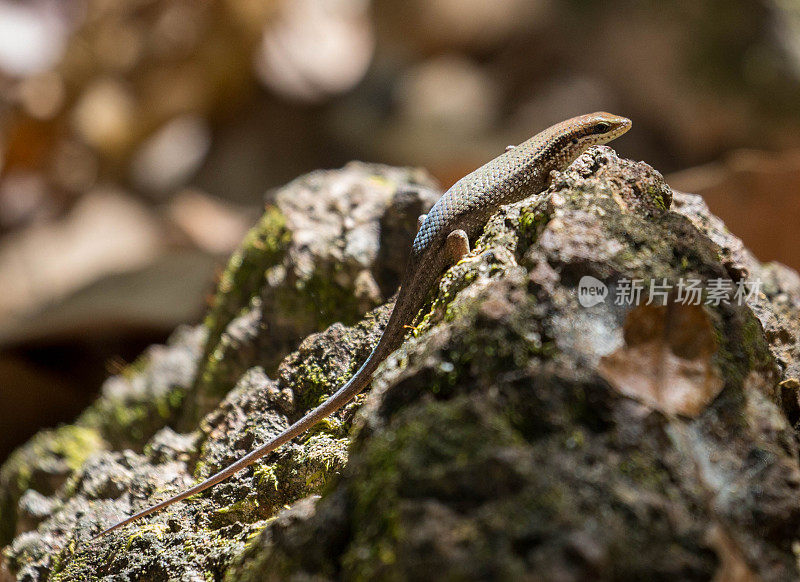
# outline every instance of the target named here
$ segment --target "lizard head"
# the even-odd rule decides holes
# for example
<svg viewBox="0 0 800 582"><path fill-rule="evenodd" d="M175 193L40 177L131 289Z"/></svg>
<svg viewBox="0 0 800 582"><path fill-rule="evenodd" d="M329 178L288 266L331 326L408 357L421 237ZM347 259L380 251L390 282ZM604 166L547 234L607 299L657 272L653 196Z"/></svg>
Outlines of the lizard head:
<svg viewBox="0 0 800 582"><path fill-rule="evenodd" d="M548 169L562 171L591 146L605 144L610 142L628 131L631 126L631 121L627 118L604 112L597 112L572 118L550 128L541 134L553 140L554 151Z"/></svg>
<svg viewBox="0 0 800 582"><path fill-rule="evenodd" d="M591 114L586 115L576 118L578 126L575 136L582 146L587 147L592 145L605 144L615 139L625 133L630 129L632 122L627 118L604 112L596 112Z"/></svg>

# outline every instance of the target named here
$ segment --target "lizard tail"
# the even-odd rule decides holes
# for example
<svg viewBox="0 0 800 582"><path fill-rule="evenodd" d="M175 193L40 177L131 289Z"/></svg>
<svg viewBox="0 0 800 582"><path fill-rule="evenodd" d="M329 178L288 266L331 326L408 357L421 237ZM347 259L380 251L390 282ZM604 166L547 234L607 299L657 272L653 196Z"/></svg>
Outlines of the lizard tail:
<svg viewBox="0 0 800 582"><path fill-rule="evenodd" d="M343 406L358 394L370 383L372 374L380 363L393 351L402 340L405 331L394 311L381 338L381 339L364 363L351 379L319 406L308 413L266 444L252 451L227 467L191 488L122 520L97 534L90 541L95 539L180 501L199 493L228 478L302 433Z"/></svg>
<svg viewBox="0 0 800 582"><path fill-rule="evenodd" d="M249 453L222 470L189 489L120 521L104 530L92 538L93 540L171 505L201 492L233 475L302 433L343 406L370 384L374 370L402 343L406 330L405 324L411 321L422 305L426 292L440 274L444 263L444 257L436 255L433 267L419 273L414 262L410 261L407 270L407 277L400 289L390 317L378 343L372 351L367 359L352 378L321 404L298 420L269 442Z"/></svg>

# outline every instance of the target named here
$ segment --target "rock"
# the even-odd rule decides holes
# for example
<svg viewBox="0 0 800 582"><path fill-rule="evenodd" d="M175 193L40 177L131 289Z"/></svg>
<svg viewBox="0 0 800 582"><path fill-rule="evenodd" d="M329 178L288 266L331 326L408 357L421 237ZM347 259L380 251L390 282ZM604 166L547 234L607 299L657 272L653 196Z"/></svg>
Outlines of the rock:
<svg viewBox="0 0 800 582"><path fill-rule="evenodd" d="M81 414L74 424L42 432L10 456L0 469L0 544L8 543L15 528L18 500L26 491L32 489L45 496L52 496L62 489L72 487L70 477L94 454L112 447L142 450L149 439L167 424L176 422L183 402L193 379L205 334L202 328L178 328L172 336L167 346L152 346L120 375L109 378L103 386L101 397ZM109 494L116 485L108 482L104 495Z"/></svg>
<svg viewBox="0 0 800 582"><path fill-rule="evenodd" d="M471 255L446 272L408 340L378 369L370 391L301 437L201 495L90 543L89 538L110 523L213 473L269 439L341 385L366 358L388 317L389 303L363 314L353 295L305 326L320 325L327 316L344 319L308 336L271 372L262 364L278 313L272 309L285 281L326 273L329 280L344 272L338 297L345 297L366 268L376 280L383 241L363 226L392 206L397 181L352 181L347 175L364 166L307 176L281 192L231 262L205 327L181 334L127 371L77 423L86 445L76 457L51 436L38 436L0 470L6 547L1 579L72 580L113 574L119 578L260 580L409 579L533 579L583 580L640 579L719 580L736 573L749 579L784 580L799 576L792 544L800 522L798 445L794 427L800 408L797 362L800 280L785 268L760 264L696 196L671 192L659 173L646 164L619 159L609 147L592 148L542 194L503 208L490 220ZM681 307L679 283L697 278L704 289L699 306ZM180 409L209 410L199 423L168 406L162 416L167 385L181 394ZM587 276L607 289L602 301L584 308L579 297ZM113 403L128 400L143 407L127 422L114 421ZM733 293L738 283L762 282L759 291L739 302ZM623 300L635 280L648 283L640 304ZM319 236L339 244L319 244L302 220L317 216ZM32 479L30 466L40 472L51 462L54 479ZM202 384L214 352L217 381ZM307 285L295 303L314 309ZM648 306L651 281L666 287ZM31 529L13 536L20 515ZM731 284L727 296L715 293L720 281ZM336 222L345 207L357 220ZM180 374L165 365L174 357ZM163 427L181 425L181 436ZM384 167L381 175L405 175ZM207 333L210 349L198 348ZM342 271L325 271L338 260Z"/></svg>
<svg viewBox="0 0 800 582"><path fill-rule="evenodd" d="M726 226L740 237L749 249L764 260L777 260L796 269L800 264L800 251L794 226L800 221L800 207L797 203L795 194L800 188L800 149L785 150L779 154L756 150L747 150L731 152L721 161L681 171L669 176L670 183L679 189L702 195L711 210L725 221Z"/></svg>
<svg viewBox="0 0 800 582"><path fill-rule="evenodd" d="M297 179L270 195L267 211L230 260L205 325L210 331L204 361L198 373L198 389L208 399L196 414L204 413L232 388L245 370L255 364L274 374L278 364L304 337L337 321L352 324L395 292L415 233L417 217L429 209L441 194L428 174L419 170L390 168L386 166L352 163L340 170L318 171Z"/></svg>

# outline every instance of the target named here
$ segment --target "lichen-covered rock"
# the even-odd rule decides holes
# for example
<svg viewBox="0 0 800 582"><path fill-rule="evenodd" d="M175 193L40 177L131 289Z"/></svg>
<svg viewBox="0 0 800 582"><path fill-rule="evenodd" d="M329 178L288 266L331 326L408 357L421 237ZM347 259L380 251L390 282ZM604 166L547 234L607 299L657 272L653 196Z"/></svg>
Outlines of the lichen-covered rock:
<svg viewBox="0 0 800 582"><path fill-rule="evenodd" d="M166 346L152 346L121 374L108 379L102 389L102 396L77 419L75 424L40 433L10 456L0 470L0 544L4 545L30 521L24 508L18 524L17 510L20 497L29 489L49 497L69 485L71 477L93 453L110 448L130 448L141 450L149 439L161 428L177 421L187 391L191 385L206 332L201 328L178 328Z"/></svg>
<svg viewBox="0 0 800 582"><path fill-rule="evenodd" d="M315 341L312 337L276 371L279 383L268 379L260 365L275 367L285 349L332 320L358 321L370 307L395 288L415 230L417 216L427 210L439 195L429 175L418 170L354 163L341 170L312 173L271 195L271 203L223 272L215 301L203 327L179 329L165 346L153 346L121 374L107 380L101 397L73 425L39 435L10 458L0 473L0 545L10 542L13 536L34 528L63 506L62 498L78 496L113 501L93 507L94 520L106 523L131 511L131 497L145 499L169 484L178 488L244 454L253 444L254 435L242 436L244 431L267 437L319 400L367 354L380 329L373 321L386 315L385 306L351 331L337 323ZM347 431L355 409L351 407L322 424L302 446L284 450L279 461L258 468L256 479L265 486L260 504L239 503L251 486L246 483L238 500L229 495L212 511L216 524L267 515L305 495L317 491L346 461ZM53 545L40 546L24 535L26 549L12 550L7 565L24 576L36 570L69 579L84 562L75 559L62 571L63 563ZM374 291L368 300L330 300L327 311L314 308L322 286L341 297L352 296L364 282ZM128 448L147 456L105 454L84 465L89 456L104 450ZM195 556L171 562L169 573L191 570ZM201 423L192 420L197 413L212 409L213 413ZM185 428L185 435L176 435L169 427ZM35 562L17 556L39 555ZM223 420L231 425L221 432ZM82 520L89 528L93 519Z"/></svg>
<svg viewBox="0 0 800 582"><path fill-rule="evenodd" d="M721 389L692 415L664 413L651 403L624 397L605 372L601 362L649 330L636 328L638 308L607 301L585 309L576 295L579 279L589 274L613 288L623 279L716 279L742 276L744 263L757 278L762 269L731 235L708 231L712 219L694 196L678 195L682 212L695 205L698 216L670 211L671 192L648 166L619 160L603 147L584 157L553 185L547 203L531 199L505 208L490 222L472 257L449 270L417 338L406 342L378 375L343 478L316 506L269 525L228 574L228 580L347 579L428 579L431 572L452 579L707 579L733 571L774 580L793 579L797 574L790 533L800 522L797 498L800 475L795 434L781 411L775 388L783 376L753 310L775 310L770 295L759 295L754 306L730 304L702 308L705 317L682 318L674 301L660 308L661 320L687 326L666 344L675 358L691 362L704 356L722 380ZM701 331L715 343L713 353L687 351ZM661 372L642 368L641 377ZM667 376L666 392L677 384Z"/></svg>
<svg viewBox="0 0 800 582"><path fill-rule="evenodd" d="M433 205L441 194L430 176L423 171L352 162L341 170L319 171L297 179L269 196L269 205L261 220L231 259L221 281L215 302L206 321L209 338L198 375L197 388L201 395L199 408L186 417L191 425L196 415L207 412L230 390L244 371L257 364L271 373L302 338L335 322L354 324L370 309L382 303L395 292L415 232L417 217Z"/></svg>
<svg viewBox="0 0 800 582"><path fill-rule="evenodd" d="M800 521L800 466L795 425L800 419L798 363L800 280L783 267L759 264L694 195L673 194L658 173L645 164L621 160L606 146L586 153L544 193L501 209L490 221L472 254L446 272L408 340L379 368L370 391L308 433L211 490L100 539L87 541L101 528L216 471L266 441L341 385L367 356L388 316L389 303L360 316L375 300L358 303L357 281L398 275L380 257L398 262L394 246L357 222L330 228L330 240L341 241L339 255L303 236L302 208L324 208L291 196L299 218L277 255L271 241L293 221L268 213L262 226L232 262L205 328L213 348L191 350L199 371L226 368L207 387L233 386L216 405L213 389L201 390L180 376L186 406L210 411L180 434L144 414L141 442L131 442L132 424L118 422L86 434L92 452L79 456L31 441L0 471L0 496L13 521L0 570L0 580L78 580L111 574L117 579L185 580L466 579L594 580L645 579L796 579L795 540ZM304 340L272 373L263 352L284 282L322 271L341 259L349 303L334 302L352 317ZM391 194L405 220L380 219L387 231L411 229L418 205ZM28 466L46 466L53 458L64 463L53 483L30 478ZM320 192L343 177L337 173L316 175L292 186ZM699 280L701 305L681 302L681 280ZM763 287L745 301L734 300L737 284L759 280ZM579 292L588 282L607 294L589 303ZM623 301L635 280L646 287L639 301ZM313 310L313 294L290 304ZM730 294L714 295L719 281L727 282ZM350 436L354 414L363 402L356 431ZM303 326L322 325L331 312ZM101 417L98 406L81 421ZM146 361L133 375L149 374Z"/></svg>

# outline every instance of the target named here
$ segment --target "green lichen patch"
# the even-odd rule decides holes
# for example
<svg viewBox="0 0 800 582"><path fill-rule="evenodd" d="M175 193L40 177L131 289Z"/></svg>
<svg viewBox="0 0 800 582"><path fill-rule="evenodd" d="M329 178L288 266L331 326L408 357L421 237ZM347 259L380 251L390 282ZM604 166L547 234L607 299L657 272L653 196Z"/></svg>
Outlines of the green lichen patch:
<svg viewBox="0 0 800 582"><path fill-rule="evenodd" d="M258 315L254 302L260 303L259 296L263 288L268 270L281 264L291 239L291 234L286 225L286 218L276 206L268 206L259 221L248 233L239 248L231 257L221 277L213 303L204 323L208 333L203 359L197 374L197 390L203 398L213 402L224 396L235 384L237 377L252 361L240 364L235 357L235 350L241 347L241 339L225 331L238 317L247 319L250 314ZM196 417L207 411L208 404L194 408L186 417Z"/></svg>
<svg viewBox="0 0 800 582"><path fill-rule="evenodd" d="M119 374L106 380L102 395L75 421L78 426L96 429L112 447L141 450L150 437L163 427L177 424L185 406L194 396L190 396L191 386L206 335L203 327L177 329L165 345L153 345Z"/></svg>
<svg viewBox="0 0 800 582"><path fill-rule="evenodd" d="M105 442L96 430L75 426L63 426L57 429L39 433L24 446L13 453L0 470L0 546L10 542L15 528L17 505L20 496L28 489L33 489L45 495L52 495L64 482L70 473L80 468L87 458L105 447Z"/></svg>
<svg viewBox="0 0 800 582"><path fill-rule="evenodd" d="M402 552L414 535L403 511L402 499L407 497L458 500L459 504L466 506L481 501L467 481L462 481L465 472L491 463L498 448L513 446L519 442L503 417L486 415L476 410L474 402L457 401L445 403L437 402L404 411L398 418L399 427L375 438L357 453L351 493L353 502L351 520L357 524L351 544L342 559L343 575L355 579L399 579L402 575ZM485 495L494 495L486 490Z"/></svg>
<svg viewBox="0 0 800 582"><path fill-rule="evenodd" d="M228 323L248 305L251 299L261 289L266 270L280 262L292 236L286 226L286 218L277 207L268 206L258 222L248 233L239 248L231 257L220 279L212 307L205 321L205 326L209 331L206 356L212 351Z"/></svg>

